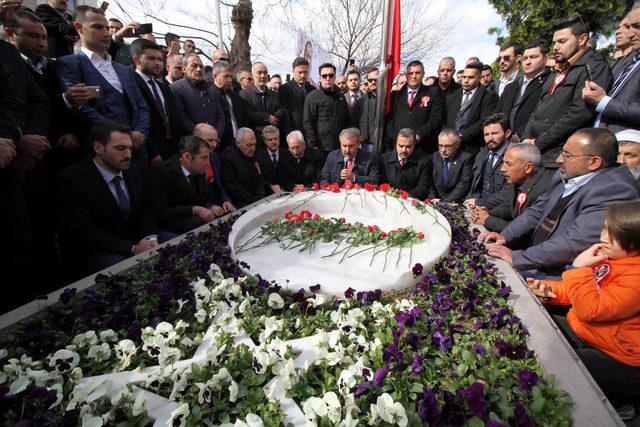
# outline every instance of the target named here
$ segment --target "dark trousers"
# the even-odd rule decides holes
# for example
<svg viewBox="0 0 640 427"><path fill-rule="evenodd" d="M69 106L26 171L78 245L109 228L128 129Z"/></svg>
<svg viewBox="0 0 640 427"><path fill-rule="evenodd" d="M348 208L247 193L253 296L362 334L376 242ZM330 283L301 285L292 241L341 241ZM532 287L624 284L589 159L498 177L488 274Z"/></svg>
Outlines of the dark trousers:
<svg viewBox="0 0 640 427"><path fill-rule="evenodd" d="M640 367L635 367L625 364L614 359L605 353L593 347L587 342L580 338L570 327L565 317L556 315L554 319L567 339L594 379L598 384L609 400L614 407L620 407L626 404L640 401Z"/></svg>

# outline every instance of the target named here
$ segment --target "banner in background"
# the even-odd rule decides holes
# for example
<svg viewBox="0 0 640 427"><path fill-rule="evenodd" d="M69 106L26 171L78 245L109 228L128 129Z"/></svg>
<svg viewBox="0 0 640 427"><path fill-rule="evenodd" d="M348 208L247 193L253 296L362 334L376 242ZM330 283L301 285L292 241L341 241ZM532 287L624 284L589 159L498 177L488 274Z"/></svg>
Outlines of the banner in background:
<svg viewBox="0 0 640 427"><path fill-rule="evenodd" d="M318 68L322 63L332 62L332 56L318 45L315 41L308 37L302 30L298 30L297 57L304 57L310 62L309 77L310 83L315 86L319 80L319 72Z"/></svg>

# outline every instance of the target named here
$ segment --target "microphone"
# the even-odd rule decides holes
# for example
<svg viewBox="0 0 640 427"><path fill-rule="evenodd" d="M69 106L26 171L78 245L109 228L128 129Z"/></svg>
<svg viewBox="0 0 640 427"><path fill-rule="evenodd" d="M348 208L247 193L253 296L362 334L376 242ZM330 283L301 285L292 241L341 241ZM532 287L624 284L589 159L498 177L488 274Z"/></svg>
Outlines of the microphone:
<svg viewBox="0 0 640 427"><path fill-rule="evenodd" d="M348 158L348 156L344 156L343 160L344 168L345 169L349 168L348 167L349 156Z"/></svg>

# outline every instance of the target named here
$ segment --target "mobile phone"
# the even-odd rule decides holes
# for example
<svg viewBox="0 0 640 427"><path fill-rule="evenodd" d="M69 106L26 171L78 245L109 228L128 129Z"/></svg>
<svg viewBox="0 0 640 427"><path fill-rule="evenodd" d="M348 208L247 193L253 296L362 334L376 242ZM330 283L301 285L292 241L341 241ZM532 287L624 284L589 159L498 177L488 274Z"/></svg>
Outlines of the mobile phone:
<svg viewBox="0 0 640 427"><path fill-rule="evenodd" d="M92 98L98 98L100 95L101 90L100 86L87 86L85 87L89 93L89 97Z"/></svg>
<svg viewBox="0 0 640 427"><path fill-rule="evenodd" d="M355 65L355 59L350 59L349 61L349 65L350 67Z"/></svg>
<svg viewBox="0 0 640 427"><path fill-rule="evenodd" d="M590 66L587 62L586 66L587 78L588 81L593 81L592 75L591 73Z"/></svg>
<svg viewBox="0 0 640 427"><path fill-rule="evenodd" d="M180 46L179 42L175 41L171 41L170 48L170 54L179 54L180 50Z"/></svg>
<svg viewBox="0 0 640 427"><path fill-rule="evenodd" d="M152 23L147 23L143 24L140 24L139 28L138 28L134 31L134 35L139 36L139 35L148 34L153 32L153 28Z"/></svg>
<svg viewBox="0 0 640 427"><path fill-rule="evenodd" d="M106 11L107 10L109 6L109 2L105 1L104 0L101 4L100 9L104 11L105 13Z"/></svg>

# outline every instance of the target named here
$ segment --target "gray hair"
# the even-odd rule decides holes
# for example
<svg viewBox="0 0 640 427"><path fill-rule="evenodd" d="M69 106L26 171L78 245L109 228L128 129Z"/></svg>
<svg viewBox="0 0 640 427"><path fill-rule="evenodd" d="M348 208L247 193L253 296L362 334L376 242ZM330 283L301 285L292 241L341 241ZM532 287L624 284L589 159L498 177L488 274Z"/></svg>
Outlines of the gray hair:
<svg viewBox="0 0 640 427"><path fill-rule="evenodd" d="M167 56L166 63L171 63L177 60L181 63L183 63L183 56L179 54L173 54Z"/></svg>
<svg viewBox="0 0 640 427"><path fill-rule="evenodd" d="M445 137L451 138L453 139L455 143L460 143L461 139L459 132L454 129L450 128L445 128L439 133L438 138Z"/></svg>
<svg viewBox="0 0 640 427"><path fill-rule="evenodd" d="M202 62L202 61L198 55L194 53L190 53L190 54L185 55L183 59L183 65L187 65L190 58L195 57Z"/></svg>
<svg viewBox="0 0 640 427"><path fill-rule="evenodd" d="M302 132L298 130L294 130L287 135L286 139L287 145L291 139L301 141L304 145L305 143L304 137Z"/></svg>
<svg viewBox="0 0 640 427"><path fill-rule="evenodd" d="M525 163L532 163L536 169L540 168L542 164L542 157L541 153L539 149L536 145L527 143L515 143L508 146L508 151L516 149L519 150L518 157L522 159Z"/></svg>
<svg viewBox="0 0 640 427"><path fill-rule="evenodd" d="M232 68L228 62L224 61L217 61L213 66L213 74L218 74L227 70L231 70L231 68Z"/></svg>
<svg viewBox="0 0 640 427"><path fill-rule="evenodd" d="M244 140L246 137L251 136L255 136L254 132L250 128L242 127L237 130L236 141L236 142L240 142Z"/></svg>
<svg viewBox="0 0 640 427"><path fill-rule="evenodd" d="M262 129L263 139L267 138L264 136L267 134L275 134L279 135L280 134L279 129L275 126L271 125L267 125Z"/></svg>
<svg viewBox="0 0 640 427"><path fill-rule="evenodd" d="M403 128L399 130L397 137L401 137L405 138L412 137L414 140L415 142L415 132L410 128Z"/></svg>
<svg viewBox="0 0 640 427"><path fill-rule="evenodd" d="M341 141L344 139L351 141L355 141L359 143L361 139L361 135L359 129L355 127L350 127L352 128L347 128L342 130L339 135L339 140Z"/></svg>
<svg viewBox="0 0 640 427"><path fill-rule="evenodd" d="M251 76L251 72L247 70L238 70L236 74L236 78L238 81L240 80L243 73L247 73L250 77Z"/></svg>
<svg viewBox="0 0 640 427"><path fill-rule="evenodd" d="M443 62L448 62L452 63L454 68L455 68L455 59L452 57L449 56L442 58L439 63L440 66Z"/></svg>

